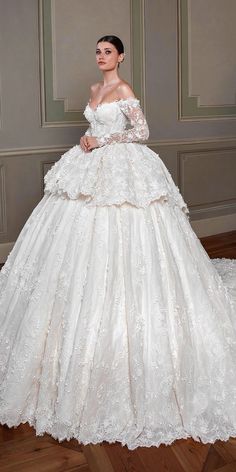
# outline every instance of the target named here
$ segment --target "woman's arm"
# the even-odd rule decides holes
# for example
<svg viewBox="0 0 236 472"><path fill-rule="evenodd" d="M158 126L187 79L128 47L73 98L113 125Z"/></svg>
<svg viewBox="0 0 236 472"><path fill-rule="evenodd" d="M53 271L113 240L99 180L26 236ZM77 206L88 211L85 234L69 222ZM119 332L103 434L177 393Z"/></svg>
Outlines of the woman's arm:
<svg viewBox="0 0 236 472"><path fill-rule="evenodd" d="M144 141L148 139L149 135L149 130L146 119L142 111L139 100L135 96L133 91L129 84L124 82L118 87L119 105L121 110L127 117L131 125L131 128L125 130L120 133L119 132L110 134L97 138L98 148L105 145L119 142L135 142Z"/></svg>
<svg viewBox="0 0 236 472"><path fill-rule="evenodd" d="M127 143L145 141L149 136L149 130L146 119L142 111L139 100L135 96L132 89L127 83L123 82L117 89L117 100L122 111L127 117L131 125L131 128L123 130L122 132L117 132L105 135L101 137L87 136L87 150L91 150L97 147L101 147L108 144L123 142Z"/></svg>
<svg viewBox="0 0 236 472"><path fill-rule="evenodd" d="M123 131L105 135L101 137L97 137L96 139L99 147L109 144L115 143L126 142L126 143L144 141L148 139L149 135L149 130L146 119L143 113L138 99L131 97L126 98L128 99L122 99L119 105L122 112L126 115L129 120L132 127Z"/></svg>

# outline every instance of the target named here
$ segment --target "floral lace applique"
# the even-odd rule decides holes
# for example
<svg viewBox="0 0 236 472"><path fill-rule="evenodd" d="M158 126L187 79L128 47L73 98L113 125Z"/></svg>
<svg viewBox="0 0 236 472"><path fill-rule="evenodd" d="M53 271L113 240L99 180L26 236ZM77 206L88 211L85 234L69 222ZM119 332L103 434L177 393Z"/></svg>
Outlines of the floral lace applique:
<svg viewBox="0 0 236 472"><path fill-rule="evenodd" d="M149 130L146 119L142 111L139 100L130 96L129 98L122 100L118 101L120 108L124 114L128 119L132 127L121 132L108 133L100 137L97 137L98 147L101 147L105 145L120 142L135 142L144 141L148 139L149 135Z"/></svg>

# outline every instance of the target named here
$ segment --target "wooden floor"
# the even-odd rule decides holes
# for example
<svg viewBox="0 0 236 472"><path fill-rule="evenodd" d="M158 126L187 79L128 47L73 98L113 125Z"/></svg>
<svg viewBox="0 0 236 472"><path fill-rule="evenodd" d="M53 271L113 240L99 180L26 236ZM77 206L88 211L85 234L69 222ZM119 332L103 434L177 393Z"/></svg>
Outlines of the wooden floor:
<svg viewBox="0 0 236 472"><path fill-rule="evenodd" d="M47 434L41 437L36 437L34 429L26 423L15 428L9 428L5 426L0 426L0 472L62 472L66 471L91 472L225 472L236 472L236 439L232 439L226 442L216 441L213 445L196 442L192 439L175 441L171 446L160 445L160 447L140 448L131 451L126 447L122 447L119 443L109 444L105 442L101 444L83 446L75 440L60 443ZM203 245L211 258L223 257L230 258L236 258L236 231L200 239Z"/></svg>
<svg viewBox="0 0 236 472"><path fill-rule="evenodd" d="M231 232L219 234L214 236L210 236L203 238L201 238L201 242L211 258L215 258L222 257L234 259L236 258L236 231L231 231Z"/></svg>
<svg viewBox="0 0 236 472"><path fill-rule="evenodd" d="M105 442L101 444L83 446L74 440L59 443L47 434L41 437L36 437L33 429L27 423L16 428L0 427L0 472L60 472L64 471L93 472L193 472L236 472L236 439L232 439L226 442L217 441L212 445L195 442L191 439L175 441L171 446L162 445L158 447L140 448L130 451L126 446L122 447L119 443L109 444Z"/></svg>

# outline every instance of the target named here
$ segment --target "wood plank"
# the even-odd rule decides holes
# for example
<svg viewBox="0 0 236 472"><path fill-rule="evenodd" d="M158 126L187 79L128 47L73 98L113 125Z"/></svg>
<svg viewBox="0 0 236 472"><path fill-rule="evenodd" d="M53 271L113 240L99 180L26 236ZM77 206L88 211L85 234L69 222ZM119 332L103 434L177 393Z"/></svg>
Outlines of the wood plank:
<svg viewBox="0 0 236 472"><path fill-rule="evenodd" d="M34 428L30 427L25 424L15 428L9 428L5 425L0 427L0 468L1 472L32 472L53 472L75 470L79 472L91 472L81 446L78 444L76 451L73 439L71 447L64 446L63 442L60 443L49 435L36 436Z"/></svg>
<svg viewBox="0 0 236 472"><path fill-rule="evenodd" d="M224 257L234 259L236 259L236 231L230 231L232 232L223 233L211 236L200 238L201 243L211 258Z"/></svg>
<svg viewBox="0 0 236 472"><path fill-rule="evenodd" d="M91 471L98 472L114 472L114 469L108 455L106 454L106 450L102 444L90 444L92 445L87 445L83 446L83 452Z"/></svg>
<svg viewBox="0 0 236 472"><path fill-rule="evenodd" d="M236 461L230 464L228 464L222 467L215 469L214 472L236 472Z"/></svg>
<svg viewBox="0 0 236 472"><path fill-rule="evenodd" d="M203 467L202 472L213 472L222 466L224 466L226 463L215 448L216 443L211 446L210 446L208 454Z"/></svg>
<svg viewBox="0 0 236 472"><path fill-rule="evenodd" d="M190 439L177 441L172 446L173 453L174 453L178 462L182 465L184 472L188 472L192 469L197 472L201 472L206 460L210 448L210 444L204 444L201 442L194 441L191 437Z"/></svg>

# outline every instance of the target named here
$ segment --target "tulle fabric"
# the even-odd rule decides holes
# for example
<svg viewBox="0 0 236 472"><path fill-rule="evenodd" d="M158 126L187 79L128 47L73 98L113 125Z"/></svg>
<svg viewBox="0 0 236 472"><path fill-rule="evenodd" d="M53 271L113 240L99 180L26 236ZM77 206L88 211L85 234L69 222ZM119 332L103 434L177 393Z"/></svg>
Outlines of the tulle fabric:
<svg viewBox="0 0 236 472"><path fill-rule="evenodd" d="M213 442L217 439L227 440L231 436L236 436L236 334L235 289L236 261L216 260L211 261L192 230L186 214L179 206L173 206L167 201L155 201L145 208L136 208L130 204L87 207L85 196L75 200L61 197L57 194L45 194L26 222L0 274L1 341L0 346L0 422L12 427L27 421L34 426L38 435L48 433L60 441L74 437L85 444L106 441L118 441L132 449L141 446L168 444L178 438L192 437L203 442Z"/></svg>

